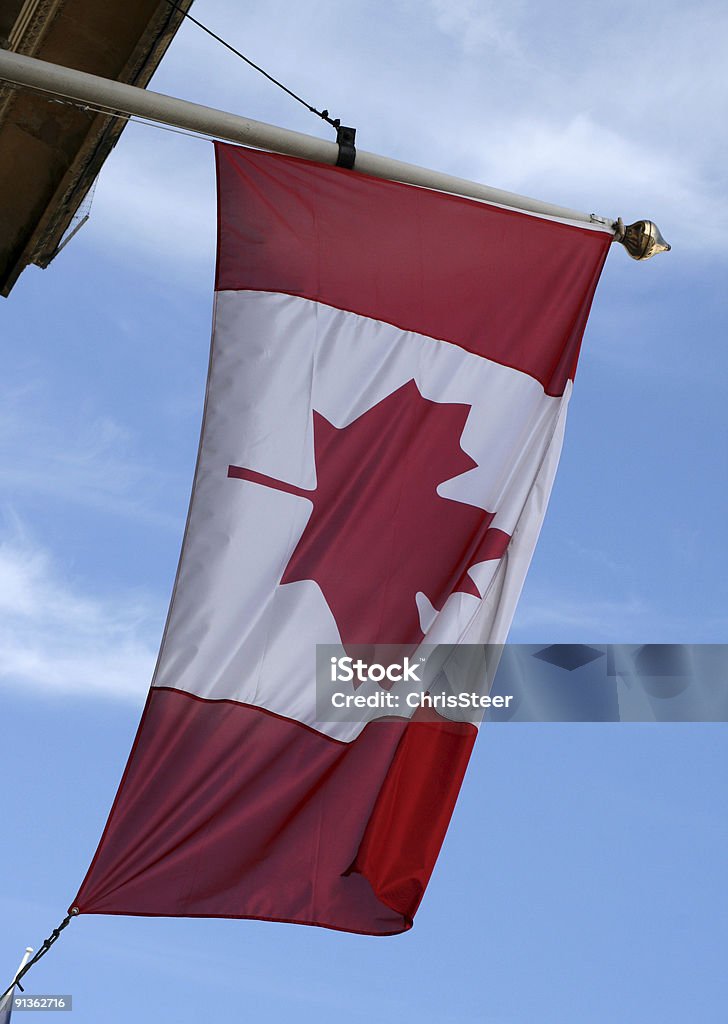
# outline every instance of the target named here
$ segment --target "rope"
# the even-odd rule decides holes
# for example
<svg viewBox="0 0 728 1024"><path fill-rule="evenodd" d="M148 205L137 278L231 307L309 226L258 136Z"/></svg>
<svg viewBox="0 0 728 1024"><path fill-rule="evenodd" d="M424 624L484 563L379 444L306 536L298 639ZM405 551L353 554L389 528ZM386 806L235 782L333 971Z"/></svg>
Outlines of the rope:
<svg viewBox="0 0 728 1024"><path fill-rule="evenodd" d="M21 980L34 964L38 962L49 950L59 937L61 932L66 928L74 916L78 915L78 911L74 907L63 921L52 931L50 936L44 941L38 951L17 974L9 986L0 996L0 1002L17 986L22 993L24 987L20 984Z"/></svg>
<svg viewBox="0 0 728 1024"><path fill-rule="evenodd" d="M219 43L225 47L306 108L310 112L316 115L338 130L341 122L339 118L332 119L327 109L319 110L296 94L212 30L191 15L173 0L165 0L173 8Z"/></svg>

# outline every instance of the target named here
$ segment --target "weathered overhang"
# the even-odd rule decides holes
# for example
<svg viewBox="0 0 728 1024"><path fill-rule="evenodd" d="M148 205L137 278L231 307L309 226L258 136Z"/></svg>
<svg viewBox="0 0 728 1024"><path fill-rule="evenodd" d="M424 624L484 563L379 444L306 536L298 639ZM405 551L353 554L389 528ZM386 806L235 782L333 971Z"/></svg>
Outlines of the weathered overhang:
<svg viewBox="0 0 728 1024"><path fill-rule="evenodd" d="M124 128L124 120L53 100L49 97L7 85L0 85L0 294L7 296L22 270L31 263L45 268L51 261L78 208ZM6 49L129 84L146 87L184 17L166 0L0 0L0 46ZM193 0L174 0L181 9L188 10Z"/></svg>

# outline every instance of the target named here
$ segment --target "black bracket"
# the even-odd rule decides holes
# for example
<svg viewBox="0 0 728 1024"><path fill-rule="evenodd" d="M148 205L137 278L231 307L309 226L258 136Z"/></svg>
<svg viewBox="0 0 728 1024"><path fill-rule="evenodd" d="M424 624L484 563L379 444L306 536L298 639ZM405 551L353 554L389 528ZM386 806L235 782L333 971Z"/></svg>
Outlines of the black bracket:
<svg viewBox="0 0 728 1024"><path fill-rule="evenodd" d="M336 139L339 149L336 165L347 169L353 169L356 157L355 141L356 129L349 127L338 125L336 127L337 136Z"/></svg>

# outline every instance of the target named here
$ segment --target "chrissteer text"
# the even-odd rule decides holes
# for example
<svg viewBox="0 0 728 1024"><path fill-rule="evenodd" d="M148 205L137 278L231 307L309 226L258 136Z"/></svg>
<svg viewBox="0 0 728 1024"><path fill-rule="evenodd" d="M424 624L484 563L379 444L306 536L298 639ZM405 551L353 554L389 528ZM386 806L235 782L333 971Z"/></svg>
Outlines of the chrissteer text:
<svg viewBox="0 0 728 1024"><path fill-rule="evenodd" d="M513 695L498 695L494 696L482 695L473 692L456 694L432 694L415 692L406 695L405 704L408 709L424 708L445 709L466 709L509 708ZM333 707L338 709L349 708L370 708L397 711L403 706L399 695L384 691L368 695L336 692L331 697Z"/></svg>

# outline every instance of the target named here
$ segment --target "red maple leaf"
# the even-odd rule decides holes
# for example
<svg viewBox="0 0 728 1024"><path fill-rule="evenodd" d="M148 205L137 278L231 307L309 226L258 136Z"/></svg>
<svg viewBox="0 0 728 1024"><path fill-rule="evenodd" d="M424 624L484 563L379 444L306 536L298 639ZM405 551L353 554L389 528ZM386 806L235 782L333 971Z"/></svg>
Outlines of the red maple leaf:
<svg viewBox="0 0 728 1024"><path fill-rule="evenodd" d="M319 585L335 619L343 644L418 644L423 638L415 596L422 591L438 611L455 591L481 596L467 571L478 562L502 556L510 536L490 526L494 513L437 494L438 485L477 466L458 444L471 406L464 404L438 403L422 397L413 379L343 428L337 428L316 410L313 414L317 487L310 491L237 466L230 466L227 475L307 498L313 505L310 518L281 578L281 584L311 579Z"/></svg>

